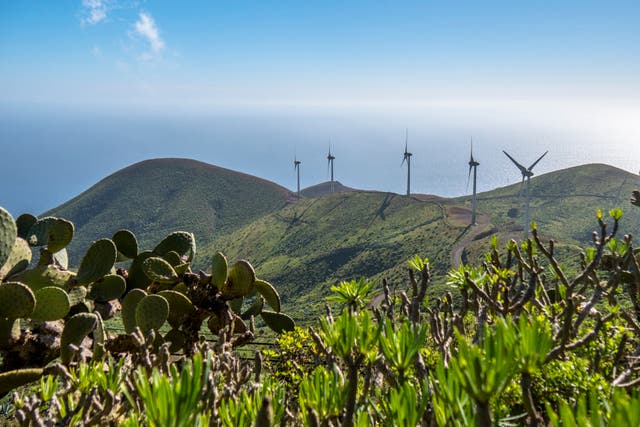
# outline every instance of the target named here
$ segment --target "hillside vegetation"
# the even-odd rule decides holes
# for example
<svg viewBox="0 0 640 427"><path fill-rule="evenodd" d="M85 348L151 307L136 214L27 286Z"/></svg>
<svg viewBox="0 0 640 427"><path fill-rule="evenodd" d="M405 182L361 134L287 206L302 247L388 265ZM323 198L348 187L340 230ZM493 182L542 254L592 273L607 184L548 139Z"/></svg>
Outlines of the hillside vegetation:
<svg viewBox="0 0 640 427"><path fill-rule="evenodd" d="M75 224L76 237L69 248L72 264L78 264L81 251L86 250L92 240L105 236L110 236L119 229L129 229L137 235L143 248L151 247L158 237L176 230L187 230L196 234L199 239L198 244L207 244L215 237L248 224L266 214L282 208L290 197L290 192L281 186L252 176L188 159L153 159L134 164L107 177L76 197L44 214L66 218Z"/></svg>

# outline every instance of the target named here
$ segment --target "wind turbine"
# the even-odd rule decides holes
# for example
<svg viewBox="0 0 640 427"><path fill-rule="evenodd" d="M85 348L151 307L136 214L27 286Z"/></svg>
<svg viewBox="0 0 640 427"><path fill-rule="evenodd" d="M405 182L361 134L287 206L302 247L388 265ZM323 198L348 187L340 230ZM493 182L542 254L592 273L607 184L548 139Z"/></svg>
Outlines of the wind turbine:
<svg viewBox="0 0 640 427"><path fill-rule="evenodd" d="M332 194L334 191L334 170L333 168L335 156L332 155L331 150L331 145L329 145L329 151L327 156L328 164L328 168L330 168L330 172L331 192Z"/></svg>
<svg viewBox="0 0 640 427"><path fill-rule="evenodd" d="M297 160L297 157L294 157L294 168L297 174L297 196L299 200L300 198L300 167L301 161Z"/></svg>
<svg viewBox="0 0 640 427"><path fill-rule="evenodd" d="M532 170L535 166L548 152L547 151L542 155L532 164L527 168L519 163L511 156L507 152L503 150L504 154L517 166L520 171L522 175L522 180L521 187L524 182L526 177L527 182L526 193L525 225L524 229L527 236L528 234L528 228L530 225L529 215L530 195L530 178L534 175Z"/></svg>
<svg viewBox="0 0 640 427"><path fill-rule="evenodd" d="M471 225L476 225L477 196L476 189L477 167L480 163L475 160L473 156L473 141L471 138L471 146L470 161L468 162L469 166L469 171L467 183L467 189L468 187L469 181L471 174L473 168L473 185L472 208L472 214Z"/></svg>
<svg viewBox="0 0 640 427"><path fill-rule="evenodd" d="M408 129L406 129L405 138L405 149L401 166L403 165L406 160L407 164L407 191L406 193L408 197L410 194L410 162L412 154L412 153L408 152Z"/></svg>

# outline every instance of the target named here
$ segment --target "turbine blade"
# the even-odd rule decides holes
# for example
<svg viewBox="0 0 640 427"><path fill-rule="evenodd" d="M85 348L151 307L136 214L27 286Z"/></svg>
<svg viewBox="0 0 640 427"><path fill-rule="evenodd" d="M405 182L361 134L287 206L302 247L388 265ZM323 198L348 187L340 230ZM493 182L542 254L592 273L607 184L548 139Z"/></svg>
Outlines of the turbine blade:
<svg viewBox="0 0 640 427"><path fill-rule="evenodd" d="M535 167L535 165L548 153L548 149L546 152L545 150L545 153L541 156L529 167L529 171Z"/></svg>
<svg viewBox="0 0 640 427"><path fill-rule="evenodd" d="M511 156L505 151L503 149L503 152L518 168L523 174L524 177L525 173L526 175L527 169L519 163Z"/></svg>
<svg viewBox="0 0 640 427"><path fill-rule="evenodd" d="M405 154L402 161L401 166L401 168L404 164L407 158L406 154Z"/></svg>
<svg viewBox="0 0 640 427"><path fill-rule="evenodd" d="M468 177L466 185L466 190L468 191L470 179L470 177L472 169L472 164L471 166L470 164L469 169Z"/></svg>

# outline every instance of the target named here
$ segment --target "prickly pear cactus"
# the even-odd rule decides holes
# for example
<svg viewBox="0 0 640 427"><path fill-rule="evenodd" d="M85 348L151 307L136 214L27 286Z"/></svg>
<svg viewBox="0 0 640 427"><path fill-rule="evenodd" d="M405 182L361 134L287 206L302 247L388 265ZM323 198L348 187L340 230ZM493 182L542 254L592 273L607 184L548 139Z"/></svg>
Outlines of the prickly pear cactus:
<svg viewBox="0 0 640 427"><path fill-rule="evenodd" d="M33 312L36 302L34 293L28 287L21 283L17 282L10 282L6 283L0 284L0 318L13 319L23 318L28 316Z"/></svg>
<svg viewBox="0 0 640 427"><path fill-rule="evenodd" d="M134 259L138 254L138 244L137 240L135 236L131 231L122 229L118 231L113 235L112 239L117 248L118 254L118 261L124 261L128 259Z"/></svg>
<svg viewBox="0 0 640 427"><path fill-rule="evenodd" d="M137 305L135 311L135 316L136 324L144 334L152 329L157 330L162 326L169 316L169 303L165 298L159 295L147 295L140 300Z"/></svg>
<svg viewBox="0 0 640 427"><path fill-rule="evenodd" d="M117 252L115 244L109 239L101 239L92 243L89 249L84 256L75 279L78 284L89 284L108 274L111 270L116 262Z"/></svg>
<svg viewBox="0 0 640 427"><path fill-rule="evenodd" d="M17 234L17 227L11 215L7 211L0 207L0 265L2 267L9 258L16 240Z"/></svg>
<svg viewBox="0 0 640 427"><path fill-rule="evenodd" d="M93 313L80 313L73 316L67 320L61 337L61 345L60 354L62 363L69 363L73 357L74 353L70 346L72 345L79 347L84 339L93 331L98 327L98 316Z"/></svg>
<svg viewBox="0 0 640 427"><path fill-rule="evenodd" d="M69 296L62 288L51 286L42 288L35 292L36 305L30 316L31 319L43 321L50 321L62 319L68 314L71 306Z"/></svg>

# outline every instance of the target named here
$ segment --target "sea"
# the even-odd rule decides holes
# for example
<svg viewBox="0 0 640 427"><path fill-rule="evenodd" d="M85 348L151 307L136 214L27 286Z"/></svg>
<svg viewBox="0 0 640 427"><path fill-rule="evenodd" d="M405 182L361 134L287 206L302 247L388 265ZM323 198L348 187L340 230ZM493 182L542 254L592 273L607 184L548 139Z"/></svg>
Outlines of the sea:
<svg viewBox="0 0 640 427"><path fill-rule="evenodd" d="M635 104L592 104L513 100L501 103L459 102L407 106L399 105L357 106L206 106L154 106L0 105L0 205L16 216L24 212L39 214L70 199L116 171L141 160L164 157L190 158L267 179L294 191L296 183L294 159L301 160L301 187L306 187L329 180L327 156L329 149L334 156L335 179L352 188L406 193L407 165L402 163L405 144L411 154L411 192L451 197L470 194L469 163L471 152L478 163L478 192L520 182L520 172L504 154L503 149L527 167L544 153L549 152L533 169L535 175L587 163L607 163L638 175L640 168L640 108Z"/></svg>

